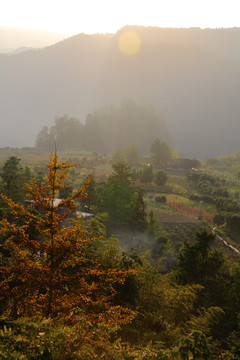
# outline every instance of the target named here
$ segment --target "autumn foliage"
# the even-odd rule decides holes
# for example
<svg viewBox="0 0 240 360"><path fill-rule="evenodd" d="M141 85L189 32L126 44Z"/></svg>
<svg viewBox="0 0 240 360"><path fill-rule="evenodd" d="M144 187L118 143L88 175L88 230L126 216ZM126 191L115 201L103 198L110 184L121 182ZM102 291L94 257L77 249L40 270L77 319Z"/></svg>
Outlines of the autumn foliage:
<svg viewBox="0 0 240 360"><path fill-rule="evenodd" d="M163 257L154 264L148 252L125 251L119 248L116 237L107 238L105 220L120 209L125 217L124 202L115 200L117 194L122 201L123 195L130 195L127 186L119 188L119 179L125 179L125 185L129 183L129 169L120 163L115 168L115 173L110 177L104 189L107 201L112 194L112 214L98 213L89 223L77 215L78 202L90 192L91 175L81 187L65 200L58 199L59 193L64 187L68 170L75 166L66 161L60 163L57 155L51 155L46 178L40 185L34 178L27 186L27 198L25 204L20 204L2 194L1 198L6 205L6 217L0 221L0 359L15 360L91 360L95 359L112 360L148 360L239 359L239 315L240 271L238 267L231 275L227 270L222 254L210 248L215 236L203 229L193 241L185 243L174 260L170 244L165 242L163 228L150 216L147 231L155 231L160 245L164 244L164 256L174 264L174 269L166 273ZM180 212L198 217L200 210L184 204L168 203L169 206ZM143 201L138 201L137 215L144 215ZM224 334L224 345L223 349L219 335ZM225 340L230 333L229 338L227 348ZM130 197L125 196L127 205Z"/></svg>
<svg viewBox="0 0 240 360"><path fill-rule="evenodd" d="M100 262L95 255L94 249L101 238L97 237L87 229L82 219L73 217L73 213L77 206L76 201L85 196L90 180L89 176L84 185L72 196L57 203L56 199L59 191L64 187L64 183L68 170L75 166L66 161L59 163L57 155L52 155L49 162L47 180L38 187L35 178L27 187L27 197L29 201L27 206L20 205L1 194L2 198L11 210L11 220L5 219L0 222L2 243L0 251L5 254L0 265L0 298L2 309L2 314L15 316L36 316L40 318L49 317L54 318L77 319L78 314L90 321L115 325L128 322L133 318L133 312L113 302L116 292L117 284L122 284L129 275L135 271L125 269L121 266L111 267Z"/></svg>

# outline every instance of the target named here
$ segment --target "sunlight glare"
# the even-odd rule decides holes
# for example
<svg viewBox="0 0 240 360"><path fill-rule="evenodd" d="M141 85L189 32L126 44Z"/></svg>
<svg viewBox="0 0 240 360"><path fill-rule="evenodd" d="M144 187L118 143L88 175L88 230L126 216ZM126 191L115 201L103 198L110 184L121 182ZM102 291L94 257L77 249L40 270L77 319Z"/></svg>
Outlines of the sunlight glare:
<svg viewBox="0 0 240 360"><path fill-rule="evenodd" d="M141 40L137 33L133 31L125 31L119 36L118 45L119 48L122 53L129 56L136 55L134 54L138 53L141 47Z"/></svg>

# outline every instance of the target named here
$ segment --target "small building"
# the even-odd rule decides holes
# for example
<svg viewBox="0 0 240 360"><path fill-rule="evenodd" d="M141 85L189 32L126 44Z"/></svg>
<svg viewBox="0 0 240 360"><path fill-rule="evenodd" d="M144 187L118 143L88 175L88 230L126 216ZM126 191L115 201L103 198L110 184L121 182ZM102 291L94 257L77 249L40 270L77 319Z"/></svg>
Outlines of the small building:
<svg viewBox="0 0 240 360"><path fill-rule="evenodd" d="M72 213L70 214L69 218L80 218L80 217L86 220L92 217L94 217L94 214L80 211L76 209L73 209ZM59 214L64 214L65 210L64 206L59 206L59 205L63 199L57 198L54 200L53 206L57 208L58 206L58 210ZM44 215L45 211L43 208L39 207L37 209L40 213ZM26 204L31 204L35 202L32 200L25 200Z"/></svg>

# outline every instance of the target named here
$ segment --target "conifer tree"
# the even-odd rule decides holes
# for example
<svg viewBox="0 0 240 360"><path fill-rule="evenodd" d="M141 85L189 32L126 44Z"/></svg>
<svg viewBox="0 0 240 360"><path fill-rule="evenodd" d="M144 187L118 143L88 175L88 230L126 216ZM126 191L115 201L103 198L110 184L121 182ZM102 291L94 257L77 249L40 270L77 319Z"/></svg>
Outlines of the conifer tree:
<svg viewBox="0 0 240 360"><path fill-rule="evenodd" d="M125 270L119 267L110 268L98 261L91 249L93 243L97 243L100 239L92 234L83 226L82 219L72 220L72 225L64 226L76 207L76 200L82 198L85 194L90 181L90 176L82 187L71 196L58 202L56 201L58 193L63 188L63 184L69 169L73 167L68 161L59 163L57 155L51 155L48 167L47 181L39 186L34 178L30 184L26 184L29 203L27 207L16 203L2 194L2 199L8 204L15 218L21 219L21 225L13 223L6 219L0 221L0 231L1 235L0 252L8 250L8 256L3 257L0 266L0 297L2 314L15 316L33 316L57 318L68 318L78 311L84 317L92 321L101 321L114 324L114 325L130 321L133 315L132 311L113 304L112 300L116 293L116 284L124 283L126 277L133 273L133 270Z"/></svg>
<svg viewBox="0 0 240 360"><path fill-rule="evenodd" d="M23 168L21 165L21 159L14 156L12 156L6 160L2 168L0 175L2 181L1 186L1 191L8 197L18 202L23 202L25 195L24 188L24 184L26 181L30 181L31 177L30 169L27 167Z"/></svg>

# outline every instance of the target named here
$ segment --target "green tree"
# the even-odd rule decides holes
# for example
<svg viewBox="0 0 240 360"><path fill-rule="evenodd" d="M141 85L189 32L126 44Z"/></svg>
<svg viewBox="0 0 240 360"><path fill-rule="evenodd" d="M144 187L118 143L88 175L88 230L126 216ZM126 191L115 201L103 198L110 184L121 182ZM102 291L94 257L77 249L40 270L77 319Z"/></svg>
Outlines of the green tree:
<svg viewBox="0 0 240 360"><path fill-rule="evenodd" d="M209 360L212 358L211 357L207 340L205 334L200 331L194 331L188 336L184 337L180 339L180 343L178 349L182 360Z"/></svg>
<svg viewBox="0 0 240 360"><path fill-rule="evenodd" d="M141 154L148 152L152 140L156 134L161 134L162 139L168 143L171 142L171 136L165 124L163 115L155 110L153 106L149 105L144 105L136 103L133 99L123 99L118 106L114 105L107 105L99 109L88 115L83 129L84 135L83 142L87 149L99 151L113 151L120 146L124 149L134 144L135 144Z"/></svg>
<svg viewBox="0 0 240 360"><path fill-rule="evenodd" d="M168 178L168 177L165 171L161 170L160 170L158 171L157 171L155 175L154 180L157 186L163 186L165 185Z"/></svg>
<svg viewBox="0 0 240 360"><path fill-rule="evenodd" d="M124 162L119 162L113 165L114 172L107 179L106 183L102 184L102 189L100 190L101 198L101 211L108 212L111 225L116 225L121 226L125 225L135 227L138 222L137 219L141 222L144 220L145 214L143 198L143 195L135 185L132 179L132 175L131 168Z"/></svg>
<svg viewBox="0 0 240 360"><path fill-rule="evenodd" d="M47 126L44 126L39 132L37 135L35 142L35 147L39 149L41 149L50 150L51 148L54 144L54 137L51 135Z"/></svg>
<svg viewBox="0 0 240 360"><path fill-rule="evenodd" d="M133 213L130 222L132 228L137 230L141 231L145 230L147 226L146 215L146 207L144 201L144 196L145 192L141 189L140 188L136 188L135 193L135 205L133 209Z"/></svg>
<svg viewBox="0 0 240 360"><path fill-rule="evenodd" d="M50 150L54 145L55 141L57 145L57 148L61 150L66 149L77 148L81 147L82 142L84 139L82 131L83 129L83 124L78 120L74 118L70 118L66 115L60 117L56 117L54 124L49 131L48 127L44 126L42 130L38 134L36 138L35 145L38 148Z"/></svg>
<svg viewBox="0 0 240 360"><path fill-rule="evenodd" d="M185 242L184 245L179 254L179 261L176 273L179 284L200 284L204 286L202 293L202 301L205 306L212 306L221 305L224 300L223 293L224 295L224 280L222 279L220 271L224 263L224 258L222 253L216 250L210 250L215 237L212 233L208 233L205 229L203 231L196 233L196 241L193 243L189 243Z"/></svg>
<svg viewBox="0 0 240 360"><path fill-rule="evenodd" d="M27 166L25 168L21 166L21 159L14 156L11 156L4 164L2 169L0 175L2 179L1 190L5 195L15 201L19 202L23 202L25 199L25 193L24 184L26 181L30 181L31 175L30 170Z"/></svg>
<svg viewBox="0 0 240 360"><path fill-rule="evenodd" d="M66 115L56 118L53 126L49 130L46 126L41 130L37 136L35 147L42 148L46 148L53 146L53 140L55 137L58 149L78 148L91 151L104 152L112 152L118 147L127 148L135 143L141 155L148 152L152 140L157 134L161 134L161 138L168 144L172 142L172 137L166 126L163 115L157 111L152 105L146 105L138 104L132 99L123 99L118 106L112 105L107 105L87 115L85 125L76 119L70 118ZM119 161L126 160L118 158L113 161Z"/></svg>
<svg viewBox="0 0 240 360"><path fill-rule="evenodd" d="M178 285L172 282L168 274L164 275L162 271L162 263L153 266L151 260L146 255L142 258L142 265L136 275L139 291L139 299L137 303L139 309L139 313L135 321L136 327L147 338L161 340L169 344L173 344L183 336L189 334L193 329L202 331L202 323L204 322L205 329L210 332L214 319L218 318L222 311L218 308L214 308L209 311L202 310L203 314L195 309L202 286L196 284Z"/></svg>
<svg viewBox="0 0 240 360"><path fill-rule="evenodd" d="M131 165L137 164L140 158L139 154L137 150L136 145L131 145L127 148L126 148L125 152L125 156L127 163L129 163Z"/></svg>
<svg viewBox="0 0 240 360"><path fill-rule="evenodd" d="M111 224L116 225L125 225L129 224L129 220L132 216L135 200L133 185L131 181L131 169L126 163L122 162L117 163L112 165L114 170L113 174L108 177L107 181L104 185L101 193L102 201L102 210L108 212Z"/></svg>
<svg viewBox="0 0 240 360"><path fill-rule="evenodd" d="M118 147L113 154L112 158L114 162L115 163L120 162L125 160L125 156L124 151L121 147Z"/></svg>
<svg viewBox="0 0 240 360"><path fill-rule="evenodd" d="M177 166L178 165L179 155L178 151L175 149L174 149L171 154L171 158L174 165L175 166Z"/></svg>
<svg viewBox="0 0 240 360"><path fill-rule="evenodd" d="M200 161L197 159L181 159L179 162L179 166L182 168L186 169L199 168L201 165Z"/></svg>
<svg viewBox="0 0 240 360"><path fill-rule="evenodd" d="M158 138L156 138L152 143L150 149L152 162L156 165L166 165L170 159L171 158L171 154L168 145L164 142L163 142Z"/></svg>
<svg viewBox="0 0 240 360"><path fill-rule="evenodd" d="M141 182L144 183L150 183L152 182L154 178L153 169L152 165L149 164L143 167L145 168L142 169L141 176Z"/></svg>

